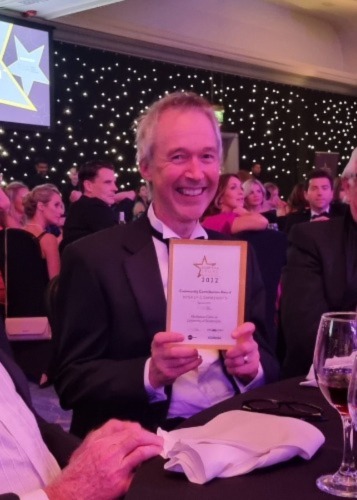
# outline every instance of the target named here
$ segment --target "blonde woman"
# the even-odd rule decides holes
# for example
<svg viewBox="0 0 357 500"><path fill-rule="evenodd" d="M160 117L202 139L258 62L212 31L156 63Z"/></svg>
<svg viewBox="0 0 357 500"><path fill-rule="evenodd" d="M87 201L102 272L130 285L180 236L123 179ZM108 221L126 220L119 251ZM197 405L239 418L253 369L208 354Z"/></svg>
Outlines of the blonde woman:
<svg viewBox="0 0 357 500"><path fill-rule="evenodd" d="M59 274L60 268L60 259L57 238L52 234L46 233L46 227L52 225L59 226L64 212L64 207L60 193L56 186L52 184L43 184L36 187L28 193L24 200L24 208L27 219L23 229L31 233L39 242L41 249L43 259L45 260L49 279Z"/></svg>

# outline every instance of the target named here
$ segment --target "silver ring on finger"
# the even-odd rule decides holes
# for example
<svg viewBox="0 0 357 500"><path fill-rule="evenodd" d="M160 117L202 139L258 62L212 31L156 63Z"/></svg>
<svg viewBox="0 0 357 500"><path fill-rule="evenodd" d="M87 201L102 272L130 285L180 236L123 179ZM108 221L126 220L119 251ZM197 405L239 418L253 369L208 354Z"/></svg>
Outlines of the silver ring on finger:
<svg viewBox="0 0 357 500"><path fill-rule="evenodd" d="M249 359L248 355L244 355L243 358L244 365L245 363L246 365L249 361Z"/></svg>

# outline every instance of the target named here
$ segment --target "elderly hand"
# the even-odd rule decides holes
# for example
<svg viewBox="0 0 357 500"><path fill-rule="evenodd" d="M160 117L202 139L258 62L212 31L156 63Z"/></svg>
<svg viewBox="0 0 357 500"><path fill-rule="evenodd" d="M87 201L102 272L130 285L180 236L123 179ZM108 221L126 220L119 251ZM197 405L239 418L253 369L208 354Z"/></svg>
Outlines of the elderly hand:
<svg viewBox="0 0 357 500"><path fill-rule="evenodd" d="M107 500L119 497L126 493L132 480L136 467L145 460L159 454L162 450L162 438L141 428L139 424L114 420L110 420L99 429L89 434L82 444L73 455L68 466L63 471L61 475L49 486L44 489L50 500L80 500L84 499Z"/></svg>
<svg viewBox="0 0 357 500"><path fill-rule="evenodd" d="M239 326L233 331L232 336L236 340L236 344L225 352L225 365L228 371L231 375L236 377L245 384L251 382L256 376L258 372L260 357L258 346L253 337L255 327L253 323L247 322Z"/></svg>
<svg viewBox="0 0 357 500"><path fill-rule="evenodd" d="M197 349L187 346L181 346L176 344L184 340L184 336L178 333L164 332L159 332L154 337L151 347L151 358L149 368L149 382L154 389L173 383L177 377L191 370L195 369L202 363L202 359L199 355Z"/></svg>

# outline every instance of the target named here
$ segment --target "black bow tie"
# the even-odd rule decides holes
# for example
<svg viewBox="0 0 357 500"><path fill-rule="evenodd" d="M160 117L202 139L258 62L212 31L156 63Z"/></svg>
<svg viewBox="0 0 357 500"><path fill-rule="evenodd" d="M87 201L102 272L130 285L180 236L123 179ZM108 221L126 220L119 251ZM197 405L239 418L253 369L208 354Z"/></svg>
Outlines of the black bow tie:
<svg viewBox="0 0 357 500"><path fill-rule="evenodd" d="M157 230L153 227L151 225L151 232L152 236L161 241L168 247L169 247L169 238L164 238L162 232L161 232Z"/></svg>
<svg viewBox="0 0 357 500"><path fill-rule="evenodd" d="M151 232L152 236L163 242L169 249L169 244L170 238L164 238L162 233L151 226ZM194 239L201 239L203 240L204 238L205 237L201 236Z"/></svg>
<svg viewBox="0 0 357 500"><path fill-rule="evenodd" d="M330 218L330 214L329 213L325 211L318 215L312 215L310 220L312 220L316 219L320 217L326 217Z"/></svg>

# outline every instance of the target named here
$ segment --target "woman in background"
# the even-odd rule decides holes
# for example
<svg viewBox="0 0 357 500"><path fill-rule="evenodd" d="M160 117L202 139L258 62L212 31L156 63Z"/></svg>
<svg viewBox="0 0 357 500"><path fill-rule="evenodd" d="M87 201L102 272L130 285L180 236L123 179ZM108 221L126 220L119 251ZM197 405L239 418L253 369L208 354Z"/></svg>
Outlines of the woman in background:
<svg viewBox="0 0 357 500"><path fill-rule="evenodd" d="M268 224L268 220L260 214L249 213L246 209L243 208L244 199L242 187L242 183L236 175L232 174L223 174L220 176L216 194L214 198L204 214L202 224L204 228L211 229L229 235L246 230L258 230L265 229Z"/></svg>
<svg viewBox="0 0 357 500"><path fill-rule="evenodd" d="M5 193L9 200L9 205L7 209L3 213L3 219L2 226L8 228L15 228L22 229L25 223L26 217L25 215L23 201L25 197L29 192L28 188L23 182L15 181L8 184L4 190L4 194Z"/></svg>
<svg viewBox="0 0 357 500"><path fill-rule="evenodd" d="M142 184L144 185L140 185L140 187L136 189L136 196L134 200L133 213L133 220L137 219L138 218L146 212L149 205L149 192L148 188L146 184Z"/></svg>
<svg viewBox="0 0 357 500"><path fill-rule="evenodd" d="M53 225L59 226L64 212L64 207L59 190L52 184L43 184L36 187L28 193L24 200L24 208L27 219L23 229L31 233L39 242L43 259L45 260L49 280L60 273L60 259L57 239L54 235L47 232L46 227Z"/></svg>

